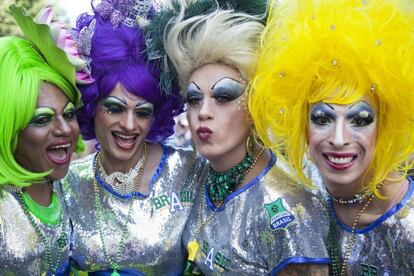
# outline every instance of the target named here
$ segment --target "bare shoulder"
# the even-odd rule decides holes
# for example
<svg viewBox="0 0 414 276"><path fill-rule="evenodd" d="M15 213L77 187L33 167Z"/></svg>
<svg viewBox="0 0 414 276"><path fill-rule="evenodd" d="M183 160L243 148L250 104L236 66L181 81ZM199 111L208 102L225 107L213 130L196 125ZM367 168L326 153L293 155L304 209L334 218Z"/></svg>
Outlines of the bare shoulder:
<svg viewBox="0 0 414 276"><path fill-rule="evenodd" d="M329 266L327 265L311 264L291 264L293 265L289 265L278 274L278 276L288 276L286 275L293 276L322 276L329 275Z"/></svg>

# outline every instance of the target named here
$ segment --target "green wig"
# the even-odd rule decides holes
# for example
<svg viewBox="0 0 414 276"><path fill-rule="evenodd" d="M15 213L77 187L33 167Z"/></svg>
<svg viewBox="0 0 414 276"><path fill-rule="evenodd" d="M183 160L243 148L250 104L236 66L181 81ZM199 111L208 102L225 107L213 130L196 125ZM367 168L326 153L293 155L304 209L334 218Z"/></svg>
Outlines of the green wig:
<svg viewBox="0 0 414 276"><path fill-rule="evenodd" d="M79 106L79 93L74 82L75 70L66 59L60 59L62 57L66 58L65 53L56 47L52 48L48 51L41 52L30 38L40 36L41 32L27 36L31 41L15 37L6 37L0 38L0 131L0 185L30 186L32 182L41 180L51 172L34 173L27 170L17 163L14 156L18 141L19 133L27 127L31 120L36 108L36 102L42 82L47 82L54 85L60 89L70 101ZM26 24L26 26L37 26L31 18L25 16L20 8L14 8L12 12L18 22ZM62 70L53 68L47 60L51 58L58 59L58 56L60 60L60 68L69 67L69 73L73 72L73 78L65 78ZM52 40L49 38L42 42L40 48L50 44ZM46 25L41 25L45 30L47 33L48 29ZM25 28L22 28L26 35Z"/></svg>
<svg viewBox="0 0 414 276"><path fill-rule="evenodd" d="M412 165L410 157L414 150L414 14L412 1L406 0L290 0L277 3L271 12L263 38L258 69L254 78L249 100L250 111L255 121L258 134L267 145L273 148L280 157L284 157L302 182L310 184L303 172L303 158L308 148L307 139L309 116L309 106L320 101L337 104L347 104L367 98L372 99L378 111L376 146L373 159L365 173L363 187L368 187L379 196L377 185L393 172L402 173L403 177Z"/></svg>

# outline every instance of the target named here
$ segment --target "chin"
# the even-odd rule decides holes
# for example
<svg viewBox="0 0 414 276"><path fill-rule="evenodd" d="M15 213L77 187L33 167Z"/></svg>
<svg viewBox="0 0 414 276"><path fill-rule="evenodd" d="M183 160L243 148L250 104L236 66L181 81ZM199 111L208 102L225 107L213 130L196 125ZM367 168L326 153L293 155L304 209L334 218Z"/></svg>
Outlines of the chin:
<svg viewBox="0 0 414 276"><path fill-rule="evenodd" d="M322 174L324 181L331 184L339 187L341 186L345 186L350 184L355 183L361 179L361 177L356 177L352 175L336 174Z"/></svg>
<svg viewBox="0 0 414 276"><path fill-rule="evenodd" d="M64 178L66 175L68 171L69 167L69 165L67 166L61 167L53 169L53 172L48 176L48 180L49 179L53 181L56 181Z"/></svg>

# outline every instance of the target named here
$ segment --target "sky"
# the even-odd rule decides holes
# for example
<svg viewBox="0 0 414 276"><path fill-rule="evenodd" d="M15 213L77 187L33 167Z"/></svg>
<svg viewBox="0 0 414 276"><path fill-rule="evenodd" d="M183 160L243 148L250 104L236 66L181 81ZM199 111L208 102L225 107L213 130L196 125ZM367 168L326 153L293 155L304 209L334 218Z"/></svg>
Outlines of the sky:
<svg viewBox="0 0 414 276"><path fill-rule="evenodd" d="M50 2L54 2L62 9L66 11L66 18L68 22L70 22L71 26L75 26L77 16L82 13L89 11L91 11L91 0L49 0ZM152 0L157 3L162 2L168 2L168 0ZM96 5L102 0L94 0L94 4Z"/></svg>
<svg viewBox="0 0 414 276"><path fill-rule="evenodd" d="M77 16L80 14L91 10L91 6L90 5L91 1L89 0L55 0L56 5L58 5L61 9L66 11L66 15L69 22L70 22L71 26L75 26ZM99 3L99 1L95 1L95 3Z"/></svg>

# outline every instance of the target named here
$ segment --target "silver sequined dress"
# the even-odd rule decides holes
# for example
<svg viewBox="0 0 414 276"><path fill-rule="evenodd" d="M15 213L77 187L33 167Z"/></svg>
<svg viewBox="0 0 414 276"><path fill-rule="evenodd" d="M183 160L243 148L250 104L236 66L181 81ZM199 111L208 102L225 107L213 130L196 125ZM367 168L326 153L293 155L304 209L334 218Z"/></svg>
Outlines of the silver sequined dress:
<svg viewBox="0 0 414 276"><path fill-rule="evenodd" d="M196 196L196 201L183 235L184 246L194 239L194 234L199 225L207 220L196 239L200 246L195 259L195 264L205 275L273 275L280 271L288 264L299 263L330 264L325 242L328 230L328 217L323 204L317 197L301 189L290 180L282 170L275 166L274 155L266 168L253 180L240 190L233 193L226 198L224 206L214 212L215 208L209 197L206 189Z"/></svg>
<svg viewBox="0 0 414 276"><path fill-rule="evenodd" d="M414 198L413 194L414 190L414 181L410 180L409 189L401 201L385 214L368 226L356 231L356 238L351 256L347 265L347 275L382 275L386 276L391 275L400 276L407 275L414 275ZM334 214L334 221L340 232L340 245L342 257L351 237L351 228L339 221Z"/></svg>
<svg viewBox="0 0 414 276"><path fill-rule="evenodd" d="M181 244L181 236L190 211L199 181L198 177L204 166L204 162L196 162L197 156L193 151L181 149L177 150L167 146L163 146L163 153L161 161L151 181L149 195L134 193L124 196L116 195L112 189L100 179L98 183L100 200L103 207L105 219L103 230L104 244L112 261L119 249L120 238L122 234L121 225L125 225L130 202L132 201L132 213L131 220L127 222L128 232L124 248L121 253L119 264L121 268L120 275L175 275L182 271L185 264L185 257ZM97 275L111 272L111 266L104 254L97 221L93 185L93 163L96 155L94 154L74 162L70 167L68 175L62 182L65 200L73 223L73 262L81 271L100 271Z"/></svg>
<svg viewBox="0 0 414 276"><path fill-rule="evenodd" d="M23 202L16 194L0 188L0 275L14 275L18 276L49 275L53 274L60 275L67 275L70 269L69 262L69 245L70 227L68 215L64 207L62 208L61 222L55 226L48 226L32 215L36 224L45 235L51 249L52 266L57 267L56 271L47 265L45 246L29 220L22 207ZM65 246L63 243L59 250L58 239L63 235L67 237ZM54 187L58 188L56 183ZM55 189L58 195L58 189Z"/></svg>

